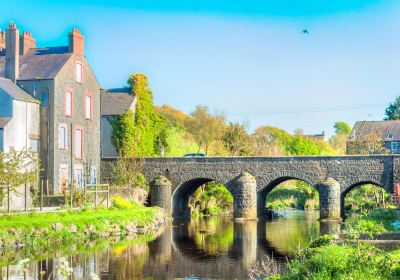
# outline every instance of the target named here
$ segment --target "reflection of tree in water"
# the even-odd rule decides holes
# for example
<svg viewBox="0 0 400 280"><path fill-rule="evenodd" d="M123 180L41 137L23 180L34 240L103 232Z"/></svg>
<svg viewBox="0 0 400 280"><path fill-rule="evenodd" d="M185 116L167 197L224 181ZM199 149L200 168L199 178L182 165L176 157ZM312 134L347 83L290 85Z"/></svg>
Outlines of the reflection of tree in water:
<svg viewBox="0 0 400 280"><path fill-rule="evenodd" d="M284 254L292 254L297 252L300 247L304 247L309 242L311 238L316 238L319 234L319 223L317 220L320 215L316 212L308 212L300 213L299 212L288 218L274 220L266 223L265 228L265 237L271 244L274 247L280 252Z"/></svg>
<svg viewBox="0 0 400 280"><path fill-rule="evenodd" d="M233 229L233 223L225 218L217 217L211 217L203 219L192 219L189 226L189 234L193 237L195 242L198 247L204 250L208 253L214 255L220 254L228 251L233 241L234 230Z"/></svg>

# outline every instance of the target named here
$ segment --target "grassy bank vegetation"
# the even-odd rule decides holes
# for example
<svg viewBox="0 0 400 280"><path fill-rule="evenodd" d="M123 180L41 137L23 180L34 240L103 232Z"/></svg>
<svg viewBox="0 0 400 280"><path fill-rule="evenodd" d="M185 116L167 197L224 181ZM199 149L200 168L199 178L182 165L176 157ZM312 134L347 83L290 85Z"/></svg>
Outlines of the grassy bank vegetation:
<svg viewBox="0 0 400 280"><path fill-rule="evenodd" d="M23 214L4 216L0 216L0 250L7 256L11 252L18 248L22 251L24 255L30 256L54 250L67 245L77 244L81 244L101 238L113 237L122 238L129 235L146 232L163 223L165 219L162 211L157 208L148 208L135 203L126 201L117 197L113 199L113 208L109 209L70 211L55 213L41 213Z"/></svg>

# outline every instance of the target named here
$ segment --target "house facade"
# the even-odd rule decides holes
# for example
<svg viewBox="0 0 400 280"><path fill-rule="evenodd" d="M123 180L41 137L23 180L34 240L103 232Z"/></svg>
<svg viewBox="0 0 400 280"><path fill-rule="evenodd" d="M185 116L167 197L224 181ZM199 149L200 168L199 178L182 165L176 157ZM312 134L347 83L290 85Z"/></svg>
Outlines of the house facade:
<svg viewBox="0 0 400 280"><path fill-rule="evenodd" d="M354 126L348 138L347 147L348 153L353 153L351 151L352 147L360 147L364 143L367 149L370 149L371 153L398 154L400 154L400 120L385 120L383 121L357 121Z"/></svg>
<svg viewBox="0 0 400 280"><path fill-rule="evenodd" d="M113 129L110 121L114 118L119 116L123 114L129 110L131 110L135 113L136 108L137 98L132 92L131 88L119 88L115 89L101 90L101 137L102 135L101 144L101 158L118 158L118 151L113 143L112 138Z"/></svg>
<svg viewBox="0 0 400 280"><path fill-rule="evenodd" d="M68 45L59 47L36 47L36 41L29 32L23 32L20 36L19 29L11 22L6 32L0 32L0 76L12 82L31 97L40 100L39 117L40 130L38 143L42 167L41 178L49 182L49 193L54 194L63 192L71 180L81 187L85 182L94 183L99 179L100 162L100 86L85 57L84 38L78 29L73 29L68 35ZM7 137L8 131L2 133Z"/></svg>

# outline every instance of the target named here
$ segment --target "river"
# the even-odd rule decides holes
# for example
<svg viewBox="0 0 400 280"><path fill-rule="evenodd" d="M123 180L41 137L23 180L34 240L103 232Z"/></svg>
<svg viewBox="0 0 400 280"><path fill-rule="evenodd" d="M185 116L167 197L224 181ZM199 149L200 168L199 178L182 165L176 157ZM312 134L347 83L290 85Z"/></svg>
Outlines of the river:
<svg viewBox="0 0 400 280"><path fill-rule="evenodd" d="M318 237L321 231L325 230L318 221L318 212L285 212L287 218L282 218L271 221L257 222L233 223L229 217L193 218L190 222L175 221L158 232L153 240L146 242L146 237L141 240L129 240L101 246L94 244L82 252L70 255L65 250L35 261L24 260L15 265L11 265L2 268L2 279L47 279L51 273L56 274L61 261L66 260L73 271L70 279L90 279L93 272L102 279L115 279L119 280L144 279L248 279L248 269L258 260L268 258L279 268L301 247L308 243L312 239Z"/></svg>

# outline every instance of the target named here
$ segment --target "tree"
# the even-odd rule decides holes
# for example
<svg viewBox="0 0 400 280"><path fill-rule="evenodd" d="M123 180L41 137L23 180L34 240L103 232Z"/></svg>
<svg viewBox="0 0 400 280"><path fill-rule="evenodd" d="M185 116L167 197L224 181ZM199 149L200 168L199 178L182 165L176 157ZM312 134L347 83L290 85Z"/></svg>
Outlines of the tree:
<svg viewBox="0 0 400 280"><path fill-rule="evenodd" d="M329 142L332 147L335 151L335 153L341 155L346 154L346 149L348 137L349 133L350 134L351 130L350 126L347 123L343 122L335 122L334 126L333 126L335 130L335 135L332 136L329 140Z"/></svg>
<svg viewBox="0 0 400 280"><path fill-rule="evenodd" d="M13 150L7 153L0 152L0 190L3 194L5 189L19 196L18 188L19 186L30 183L37 183L39 179L38 180L39 164L39 160L36 154L25 150L19 151Z"/></svg>
<svg viewBox="0 0 400 280"><path fill-rule="evenodd" d="M129 110L119 117L115 117L109 120L109 121L113 128L112 139L114 145L119 153L120 156L125 157L133 157L137 148L138 132L135 127L134 120L134 114L132 110Z"/></svg>
<svg viewBox="0 0 400 280"><path fill-rule="evenodd" d="M206 153L208 153L208 149L211 142L220 139L223 133L225 125L225 117L221 114L210 114L208 107L199 105L197 105L195 111L191 113L192 119L189 124L189 128L195 139L199 147L199 151L204 147Z"/></svg>
<svg viewBox="0 0 400 280"><path fill-rule="evenodd" d="M400 118L400 96L399 96L393 101L395 102L390 103L388 107L385 110L385 120L399 120Z"/></svg>
<svg viewBox="0 0 400 280"><path fill-rule="evenodd" d="M231 156L236 156L247 155L251 153L250 142L250 137L247 132L245 126L238 123L230 123L222 137L225 146L228 150Z"/></svg>
<svg viewBox="0 0 400 280"><path fill-rule="evenodd" d="M348 144L347 149L347 153L353 155L358 155L379 154L383 154L387 153L387 151L384 147L382 138L379 132L372 132L368 134L361 140L357 140L349 141Z"/></svg>
<svg viewBox="0 0 400 280"><path fill-rule="evenodd" d="M337 135L346 135L350 134L351 130L351 128L347 123L343 122L335 122L334 127L336 136Z"/></svg>

